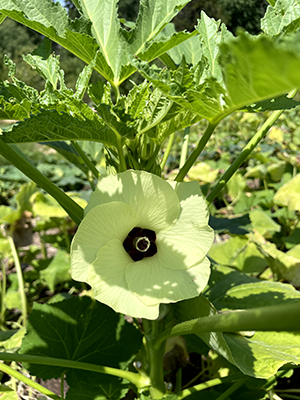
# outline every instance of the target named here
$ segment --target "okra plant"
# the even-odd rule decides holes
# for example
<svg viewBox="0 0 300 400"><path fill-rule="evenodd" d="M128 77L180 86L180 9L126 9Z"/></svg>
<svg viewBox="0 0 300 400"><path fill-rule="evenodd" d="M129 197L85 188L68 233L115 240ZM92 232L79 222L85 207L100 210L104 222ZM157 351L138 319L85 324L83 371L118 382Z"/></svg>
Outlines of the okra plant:
<svg viewBox="0 0 300 400"><path fill-rule="evenodd" d="M43 379L62 378L62 397L44 388L5 363L0 363L0 369L54 399L63 398L63 381L69 384L66 399L120 399L130 395L139 399L183 399L190 396L207 395L206 389L228 383L220 399L224 399L256 378L263 384L282 372L281 367L300 364L300 293L287 283L263 281L218 264L207 254L215 237L209 222L209 209L229 181L285 110L298 107L297 92L300 87L300 62L299 41L300 4L298 0L271 0L261 24L261 32L257 37L241 31L235 37L224 25L202 12L193 31L176 32L171 21L189 0L141 0L136 23L118 19L118 0L72 0L80 15L78 19L70 20L65 9L51 0L0 0L0 22L10 18L40 33L44 38L40 46L23 59L45 80L45 89L39 92L18 79L14 63L6 56L3 61L8 68L8 80L0 82L0 119L12 120L12 125L2 131L0 138L0 154L56 200L78 226L71 245L71 276L89 290L60 301L33 305L27 325L14 334L24 334L21 347L12 352L0 352L0 360L20 362L32 375ZM263 113L265 121L206 197L200 190L199 182L184 180L221 121L237 111ZM85 208L43 175L19 148L18 143L42 143L59 149L64 142L64 157L86 172L93 191ZM236 373L187 387L181 384L180 367L171 383L166 379L168 354L177 347L185 357L187 344L196 347L206 346L235 368ZM77 79L75 91L66 87L59 59L51 50L52 41L65 48L87 64ZM163 171L177 133L185 129L178 173L173 179L164 179ZM83 151L83 141L98 142L104 145L105 169L98 170L96 162ZM192 153L187 146L189 127L205 120L207 125ZM133 83L127 95L120 94L120 88L136 71L144 78L141 84ZM299 282L299 265L288 270L290 281ZM93 70L98 74L98 82L89 83Z"/></svg>

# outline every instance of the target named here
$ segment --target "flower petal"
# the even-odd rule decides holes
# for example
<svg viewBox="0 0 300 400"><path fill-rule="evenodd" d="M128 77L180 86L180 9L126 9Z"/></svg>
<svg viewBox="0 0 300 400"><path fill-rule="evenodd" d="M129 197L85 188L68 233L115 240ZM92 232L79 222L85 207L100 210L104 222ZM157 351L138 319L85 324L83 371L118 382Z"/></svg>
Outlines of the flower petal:
<svg viewBox="0 0 300 400"><path fill-rule="evenodd" d="M159 263L155 256L145 259L127 266L125 275L129 290L135 293L140 299L144 303L149 307L158 303L171 303L186 299L192 298L198 296L207 284L210 273L210 261L206 258L197 265L187 270L182 270L176 271L162 267Z"/></svg>
<svg viewBox="0 0 300 400"><path fill-rule="evenodd" d="M180 208L178 196L169 184L161 178L153 174L143 171L137 171L129 170L117 175L109 175L105 176L99 180L96 190L92 194L88 205L85 211L87 214L93 208L99 204L114 201L120 201L127 204L136 211L140 218L140 227L153 230L156 232L169 229L179 215Z"/></svg>
<svg viewBox="0 0 300 400"><path fill-rule="evenodd" d="M119 202L110 202L112 203L100 204L95 207L86 215L81 223L73 240L71 248L71 257L72 263L71 268L72 274L72 278L79 281L86 281L89 266L96 258L98 250L109 241L116 238L123 243L127 235L131 229L139 224L139 218L135 211L126 204Z"/></svg>
<svg viewBox="0 0 300 400"><path fill-rule="evenodd" d="M179 218L170 230L166 232L162 232L158 233L156 242L157 248L157 253L159 261L163 266L169 269L179 270L189 268L197 264L205 257L213 242L214 236L213 230L207 224L207 208L205 200L200 196L193 196L181 201L181 212Z"/></svg>
<svg viewBox="0 0 300 400"><path fill-rule="evenodd" d="M128 267L135 263L125 251L120 240L113 239L100 249L97 255L97 258L90 267L87 281L92 287L96 299L112 308L117 312L136 317L140 317L150 319L156 319L159 314L159 306L158 302L150 306L145 305L138 297L129 290L125 277L125 272Z"/></svg>

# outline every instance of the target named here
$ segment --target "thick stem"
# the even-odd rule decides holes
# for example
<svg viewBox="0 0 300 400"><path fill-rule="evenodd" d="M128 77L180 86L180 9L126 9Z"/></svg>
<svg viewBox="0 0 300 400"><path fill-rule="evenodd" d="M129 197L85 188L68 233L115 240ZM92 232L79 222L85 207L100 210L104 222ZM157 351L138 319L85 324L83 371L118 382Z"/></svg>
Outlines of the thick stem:
<svg viewBox="0 0 300 400"><path fill-rule="evenodd" d="M58 187L48 179L30 163L22 152L18 148L11 146L7 145L4 141L0 140L0 154L5 158L12 164L53 197L54 197L65 210L77 225L80 223L83 217L83 209L73 200L67 195Z"/></svg>
<svg viewBox="0 0 300 400"><path fill-rule="evenodd" d="M27 300L25 292L24 281L20 262L16 247L15 246L12 236L8 236L8 239L11 249L17 274L19 290L20 295L21 299L22 309L22 323L24 327L26 327L27 319Z"/></svg>
<svg viewBox="0 0 300 400"><path fill-rule="evenodd" d="M239 310L191 320L183 322L161 333L155 340L153 344L155 348L160 348L161 344L170 337L179 336L187 334L195 334L205 332L228 332L251 331L255 330L260 331L300 331L300 301L295 301L280 305L263 307L246 310Z"/></svg>
<svg viewBox="0 0 300 400"><path fill-rule="evenodd" d="M146 344L147 348L148 362L148 366L150 382L150 392L153 399L159 399L163 397L165 392L165 387L163 369L164 341L158 347L154 348L153 344L156 338L159 333L159 327L160 321L150 321L143 319L143 324L145 331Z"/></svg>
<svg viewBox="0 0 300 400"><path fill-rule="evenodd" d="M209 123L206 130L200 140L197 146L187 160L184 165L180 170L178 174L175 179L176 181L181 182L182 182L184 178L199 156L210 138L214 130L217 125L217 123L213 124L214 123Z"/></svg>
<svg viewBox="0 0 300 400"><path fill-rule="evenodd" d="M248 157L253 150L267 133L269 130L285 110L278 110L273 112L270 116L245 147L237 158L233 163L222 176L214 188L207 197L207 201L210 203L213 201L224 187L228 181L243 163ZM298 90L293 90L287 97L294 97Z"/></svg>

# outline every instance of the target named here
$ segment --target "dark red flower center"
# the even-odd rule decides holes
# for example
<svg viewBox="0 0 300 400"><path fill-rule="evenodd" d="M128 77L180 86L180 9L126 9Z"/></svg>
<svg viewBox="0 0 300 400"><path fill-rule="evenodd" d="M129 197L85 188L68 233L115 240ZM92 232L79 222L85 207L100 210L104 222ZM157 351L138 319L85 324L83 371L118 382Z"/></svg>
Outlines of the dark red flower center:
<svg viewBox="0 0 300 400"><path fill-rule="evenodd" d="M134 261L139 261L146 257L151 257L157 253L157 247L155 243L156 235L154 231L147 229L143 229L139 227L134 227L128 234L126 238L123 243L123 246L126 251Z"/></svg>

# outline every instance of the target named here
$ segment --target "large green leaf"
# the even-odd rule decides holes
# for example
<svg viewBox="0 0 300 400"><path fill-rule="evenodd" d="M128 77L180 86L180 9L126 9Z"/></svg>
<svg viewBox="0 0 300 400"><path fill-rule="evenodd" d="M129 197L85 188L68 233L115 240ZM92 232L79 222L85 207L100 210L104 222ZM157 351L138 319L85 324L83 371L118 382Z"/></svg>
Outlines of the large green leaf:
<svg viewBox="0 0 300 400"><path fill-rule="evenodd" d="M136 328L125 321L124 317L117 314L108 307L87 297L74 297L67 300L48 305L35 303L28 322L27 333L22 343L21 354L33 354L48 357L52 357L114 367L118 367L129 362L141 346L141 335ZM32 374L46 379L58 377L64 372L66 368L31 364L29 368ZM72 376L80 377L82 371L73 371ZM66 370L67 382L70 370Z"/></svg>
<svg viewBox="0 0 300 400"><path fill-rule="evenodd" d="M2 138L6 143L35 142L50 142L60 140L89 140L102 142L106 145L111 145L116 146L116 135L108 126L103 124L100 119L96 114L93 115L93 119L80 119L77 117L73 117L65 113L61 114L54 110L52 111L43 111L39 114L34 116L27 120L21 122L17 125L9 132L5 132Z"/></svg>
<svg viewBox="0 0 300 400"><path fill-rule="evenodd" d="M118 85L133 73L136 69L128 63L135 54L150 61L193 35L181 32L168 38L163 42L157 44L154 40L157 35L163 28L189 0L174 0L166 2L161 0L142 1L137 21L134 28L128 32L121 28L117 13L117 0L81 0L79 4L86 18L82 17L78 20L72 21L68 19L66 11L59 3L54 4L52 0L29 0L25 2L21 0L2 0L0 7L0 13L11 18L35 30L64 47L88 64L93 60L97 50L101 49L97 56L95 68L103 77L113 84Z"/></svg>
<svg viewBox="0 0 300 400"><path fill-rule="evenodd" d="M121 31L121 26L119 20L118 21L117 7L118 0L80 0L80 4L86 19L92 21L92 32L107 63L112 70L115 77L119 76L121 66L127 63L126 57L126 53L123 48L126 48L126 41Z"/></svg>
<svg viewBox="0 0 300 400"><path fill-rule="evenodd" d="M142 62L135 62L134 65L138 68L142 75L154 84L171 100L183 107L192 111L214 123L236 110L263 100L275 98L296 88L300 87L300 76L298 72L300 68L300 57L284 45L262 36L255 38L245 33L238 37L221 43L219 61L223 76L225 86L222 86L212 79L206 79L203 84L198 85L197 69L192 76L190 70L184 71L185 79L190 79L190 87L182 86L182 79L179 79L177 71L167 73L156 68ZM291 43L298 44L298 39L295 34L288 47L292 48ZM183 64L178 68L183 68Z"/></svg>

